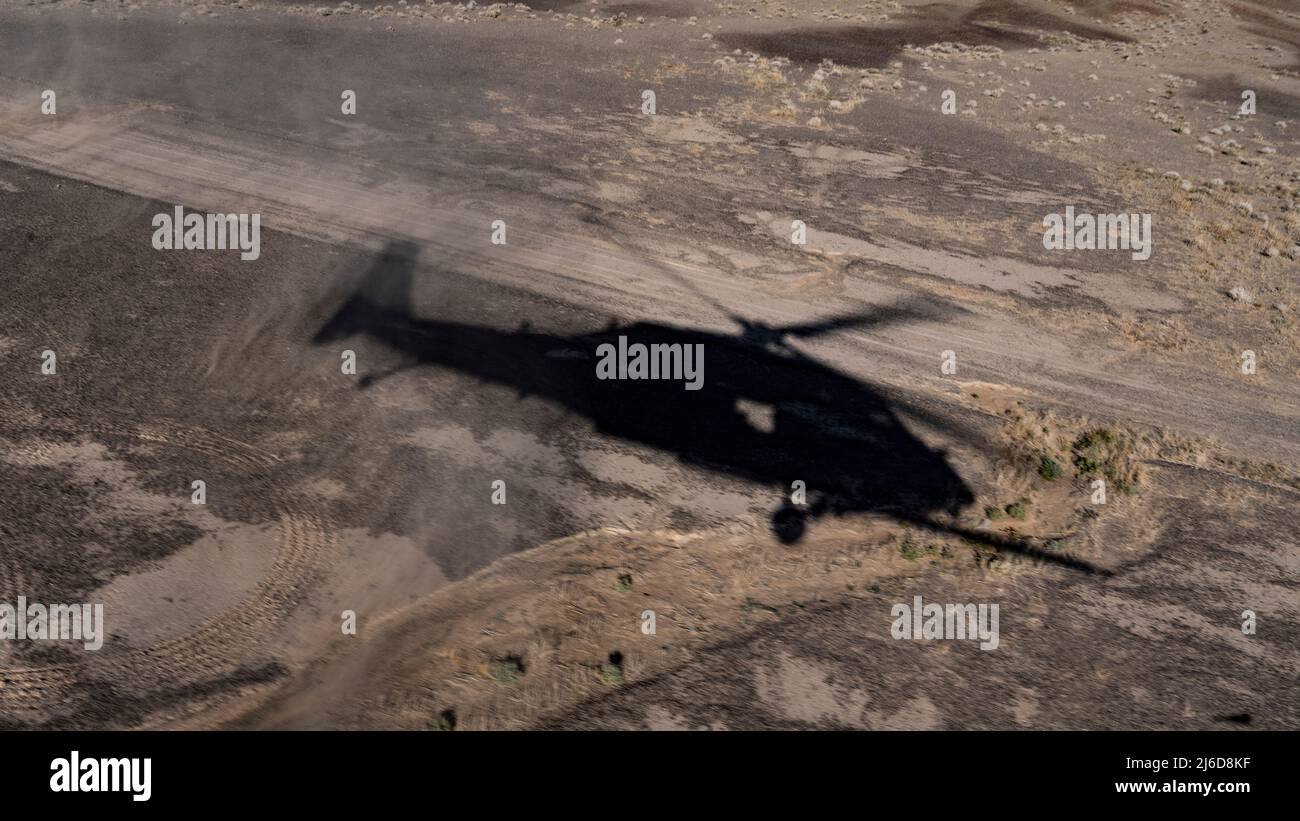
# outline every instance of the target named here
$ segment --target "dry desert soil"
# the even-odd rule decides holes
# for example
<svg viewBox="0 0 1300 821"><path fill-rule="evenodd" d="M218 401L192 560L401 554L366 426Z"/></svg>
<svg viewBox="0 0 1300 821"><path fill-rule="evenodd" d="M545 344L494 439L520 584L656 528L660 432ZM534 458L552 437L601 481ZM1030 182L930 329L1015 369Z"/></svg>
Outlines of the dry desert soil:
<svg viewBox="0 0 1300 821"><path fill-rule="evenodd" d="M0 728L731 729L1300 729L1300 3L1295 0L863 0L550 0L529 4L0 0L0 602L103 603L105 643L0 641ZM153 219L175 209L261 215L260 253L155 249ZM922 600L999 606L999 642L895 639L893 609ZM1151 252L1045 248L1044 218L1076 213L1150 215ZM702 382L599 380L600 347L620 339L702 351Z"/></svg>

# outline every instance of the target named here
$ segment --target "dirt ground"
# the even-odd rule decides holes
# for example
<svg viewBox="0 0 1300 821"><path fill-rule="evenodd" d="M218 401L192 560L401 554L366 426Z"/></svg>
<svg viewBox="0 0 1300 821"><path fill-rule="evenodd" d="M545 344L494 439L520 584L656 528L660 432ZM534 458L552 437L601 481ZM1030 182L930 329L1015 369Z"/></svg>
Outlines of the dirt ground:
<svg viewBox="0 0 1300 821"><path fill-rule="evenodd" d="M97 652L70 641L0 641L0 728L800 729L1300 728L1300 326L1300 2L990 0L954 2L551 2L530 4L0 1L0 602L104 603L108 637ZM262 215L261 252L154 250L152 218L175 208ZM596 379L598 349L619 339L702 347L703 387ZM1044 216L1075 212L1151 215L1152 254L1045 248ZM893 607L924 601L999 605L999 642L896 640Z"/></svg>

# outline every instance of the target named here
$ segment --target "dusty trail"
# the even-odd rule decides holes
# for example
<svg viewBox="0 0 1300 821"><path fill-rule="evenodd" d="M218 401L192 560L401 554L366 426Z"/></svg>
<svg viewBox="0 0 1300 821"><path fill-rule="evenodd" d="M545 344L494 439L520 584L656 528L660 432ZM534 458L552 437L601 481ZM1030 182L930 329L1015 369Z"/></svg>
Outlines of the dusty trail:
<svg viewBox="0 0 1300 821"><path fill-rule="evenodd" d="M256 210L266 215L268 227L313 238L376 248L388 238L416 241L426 259L452 262L462 272L547 295L577 298L599 311L721 329L728 327L709 302L753 319L779 324L809 321L827 310L886 304L908 294L907 288L870 281L850 281L833 302L760 292L728 271L657 254L662 235L625 223L602 230L548 208L546 199L526 190L455 194L457 178L443 179L396 157L386 165L349 162L349 149L322 137L307 145L287 140L299 123L207 126L212 114L137 101L114 105L83 98L87 110L66 126L12 114L31 105L11 92L0 104L11 113L0 139L2 155L48 171L149 198L220 210ZM870 335L850 330L809 347L852 372L875 379L948 390L936 367L941 350L958 350L964 380L1008 384L1027 390L1039 400L1097 416L1122 418L1227 440L1261 458L1300 456L1300 403L1295 392L1246 385L1228 376L1113 365L1107 352L1073 340L1046 338L1015 315L968 305L951 322L898 324ZM938 276L965 277L937 267L966 268L978 263L971 256L931 253ZM506 216L510 228L507 246L490 245L490 224ZM635 131L631 115L610 114L614 131ZM878 246L878 261L889 263L897 256L885 246ZM457 150L440 143L433 157ZM834 248L824 266L838 265ZM1025 292L1038 292L1031 279Z"/></svg>

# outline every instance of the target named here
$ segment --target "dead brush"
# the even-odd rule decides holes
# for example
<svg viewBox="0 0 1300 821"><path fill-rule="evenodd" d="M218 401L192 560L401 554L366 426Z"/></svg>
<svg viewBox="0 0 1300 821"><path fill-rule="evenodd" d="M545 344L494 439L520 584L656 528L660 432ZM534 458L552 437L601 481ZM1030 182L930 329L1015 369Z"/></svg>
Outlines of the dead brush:
<svg viewBox="0 0 1300 821"><path fill-rule="evenodd" d="M1052 411L1024 409L1018 402L1016 406L1005 411L1003 433L1005 440L1000 468L1006 468L1027 478L1036 473L1052 472L1051 468L1046 466L1046 459L1058 464L1064 451L1064 442L1060 434L1061 426Z"/></svg>
<svg viewBox="0 0 1300 821"><path fill-rule="evenodd" d="M1048 410L1028 410L1018 405L1005 411L1003 433L1005 441L1003 459L998 471L999 483L1019 492L1034 483L1034 476L1051 483L1067 474L1067 465L1079 479L1105 478L1110 487L1122 493L1133 492L1144 482L1143 460L1155 454L1159 449L1154 441L1148 443L1137 433L1117 428L1092 425L1085 420L1065 420Z"/></svg>
<svg viewBox="0 0 1300 821"><path fill-rule="evenodd" d="M1135 436L1109 428L1095 427L1087 430L1077 436L1070 446L1073 465L1080 476L1089 479L1104 477L1109 487L1122 493L1134 492L1141 484L1145 475Z"/></svg>

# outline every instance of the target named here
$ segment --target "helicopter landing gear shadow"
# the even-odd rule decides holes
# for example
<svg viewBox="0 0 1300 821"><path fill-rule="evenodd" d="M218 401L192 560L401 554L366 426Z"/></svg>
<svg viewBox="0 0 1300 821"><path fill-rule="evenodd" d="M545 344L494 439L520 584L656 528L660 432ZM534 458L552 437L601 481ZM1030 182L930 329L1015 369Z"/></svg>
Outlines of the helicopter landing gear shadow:
<svg viewBox="0 0 1300 821"><path fill-rule="evenodd" d="M792 544L800 540L806 531L808 516L808 512L803 508L793 506L787 503L773 513L771 520L771 528L774 536L784 544Z"/></svg>

